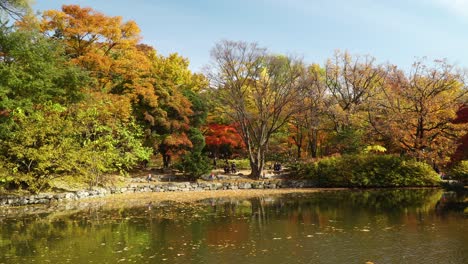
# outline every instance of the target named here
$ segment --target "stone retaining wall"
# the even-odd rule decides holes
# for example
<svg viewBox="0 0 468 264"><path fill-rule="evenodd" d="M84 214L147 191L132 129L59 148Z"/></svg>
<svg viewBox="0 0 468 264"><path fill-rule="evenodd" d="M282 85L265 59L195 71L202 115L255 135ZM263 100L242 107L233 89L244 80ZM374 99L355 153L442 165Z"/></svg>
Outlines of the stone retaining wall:
<svg viewBox="0 0 468 264"><path fill-rule="evenodd" d="M268 181L234 182L183 182L161 183L146 183L140 184L132 183L124 187L94 188L87 190L82 190L74 192L54 193L44 193L20 197L16 196L0 196L0 206L13 206L39 204L48 204L52 202L58 202L76 200L95 197L102 197L113 194L128 193L157 192L178 192L201 191L229 190L248 189L265 189L288 188L310 188L315 186L310 181L304 180L270 180Z"/></svg>

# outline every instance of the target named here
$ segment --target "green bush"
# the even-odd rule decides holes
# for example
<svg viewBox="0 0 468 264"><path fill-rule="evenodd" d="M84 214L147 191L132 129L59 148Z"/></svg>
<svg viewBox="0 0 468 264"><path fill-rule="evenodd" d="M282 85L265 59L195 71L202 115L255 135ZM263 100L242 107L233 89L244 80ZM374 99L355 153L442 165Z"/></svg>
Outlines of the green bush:
<svg viewBox="0 0 468 264"><path fill-rule="evenodd" d="M439 180L439 176L428 164L411 160L406 160L397 156L389 155L379 155L362 154L358 155L346 155L339 157L331 157L323 159L317 162L299 165L294 166L296 175L313 180L317 186L322 187L392 187L415 186L433 186L438 184Z"/></svg>
<svg viewBox="0 0 468 264"><path fill-rule="evenodd" d="M103 124L99 118L103 116L102 111L90 109L81 110L77 113L57 104L47 104L33 112L28 112L18 109L11 113L13 122L5 126L9 132L0 136L0 183L14 189L26 189L32 192L39 192L48 188L51 180L70 175L77 177L79 182L83 179L92 186L104 183L106 174L119 172L124 174L135 166L141 161L149 158L151 150L142 146L143 130L134 122L130 121L126 123L117 121L112 126Z"/></svg>
<svg viewBox="0 0 468 264"><path fill-rule="evenodd" d="M188 134L190 140L194 146L189 152L184 155L181 161L176 164L176 168L184 172L185 175L189 176L191 180L194 180L209 172L211 167L208 157L203 155L202 151L205 145L205 140L203 135L199 129L195 128L191 128Z"/></svg>
<svg viewBox="0 0 468 264"><path fill-rule="evenodd" d="M450 172L450 175L453 179L458 181L463 184L467 184L468 182L468 160L462 160L462 161L455 165Z"/></svg>
<svg viewBox="0 0 468 264"><path fill-rule="evenodd" d="M235 163L237 170L245 170L250 169L250 163L248 159L236 159L234 160L229 160L229 164Z"/></svg>
<svg viewBox="0 0 468 264"><path fill-rule="evenodd" d="M175 165L176 168L182 171L188 176L189 176L191 180L194 180L209 172L211 168L208 158L203 155L200 153L190 153L186 155L185 155L182 161L181 161Z"/></svg>

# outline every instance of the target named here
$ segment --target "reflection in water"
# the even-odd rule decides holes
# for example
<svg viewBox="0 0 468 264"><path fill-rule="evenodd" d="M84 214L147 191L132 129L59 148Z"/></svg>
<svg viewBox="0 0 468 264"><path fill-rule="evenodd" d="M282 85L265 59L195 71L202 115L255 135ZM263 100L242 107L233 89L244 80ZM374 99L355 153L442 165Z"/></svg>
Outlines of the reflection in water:
<svg viewBox="0 0 468 264"><path fill-rule="evenodd" d="M240 200L231 198L203 200L197 203L150 203L138 208L113 210L91 208L85 211L69 212L58 212L39 215L0 219L0 263L100 263L159 263L163 261L183 263L363 263L368 259L378 263L468 263L466 248L468 244L468 223L463 211L466 206L465 198L433 189L407 190L344 191L262 197Z"/></svg>

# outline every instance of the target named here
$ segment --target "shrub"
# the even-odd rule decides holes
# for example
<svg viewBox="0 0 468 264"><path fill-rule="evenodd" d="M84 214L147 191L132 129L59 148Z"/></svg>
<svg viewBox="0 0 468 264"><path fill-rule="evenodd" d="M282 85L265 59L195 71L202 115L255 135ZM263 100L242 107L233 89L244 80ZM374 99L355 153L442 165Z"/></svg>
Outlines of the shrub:
<svg viewBox="0 0 468 264"><path fill-rule="evenodd" d="M189 176L191 180L194 180L209 172L211 168L208 158L203 155L200 153L192 153L192 152L184 156L183 160L176 164L176 168L183 171L185 175Z"/></svg>
<svg viewBox="0 0 468 264"><path fill-rule="evenodd" d="M377 155L361 154L359 155L345 155L341 157L332 157L326 158L314 163L303 164L294 166L297 175L313 180L317 186L322 187L390 187L413 186L435 186L439 181L439 176L428 164L411 160L406 160L397 156L389 155Z"/></svg>
<svg viewBox="0 0 468 264"><path fill-rule="evenodd" d="M450 176L454 179L458 181L463 184L467 184L468 182L468 160L462 160L462 161L455 165L450 172Z"/></svg>
<svg viewBox="0 0 468 264"><path fill-rule="evenodd" d="M104 113L95 109L70 110L60 105L49 103L30 113L18 108L11 115L15 122L5 125L9 132L0 136L0 181L11 188L26 189L32 192L39 192L50 187L50 181L57 178L71 175L81 179L85 179L90 186L104 184L105 174L119 172L123 174L133 168L142 160L148 159L151 152L151 150L142 146L143 131L134 121L122 122L117 120L111 125L104 124L100 119ZM6 175L11 177L1 176Z"/></svg>
<svg viewBox="0 0 468 264"><path fill-rule="evenodd" d="M248 159L237 159L233 160L229 160L229 164L234 163L236 166L237 170L243 170L250 169L250 163Z"/></svg>
<svg viewBox="0 0 468 264"><path fill-rule="evenodd" d="M197 128L191 128L188 134L189 138L193 145L192 149L182 157L182 160L175 166L180 170L184 171L184 174L189 176L191 180L195 180L204 174L208 173L211 168L208 158L202 154L202 151L205 146L205 139L201 131Z"/></svg>

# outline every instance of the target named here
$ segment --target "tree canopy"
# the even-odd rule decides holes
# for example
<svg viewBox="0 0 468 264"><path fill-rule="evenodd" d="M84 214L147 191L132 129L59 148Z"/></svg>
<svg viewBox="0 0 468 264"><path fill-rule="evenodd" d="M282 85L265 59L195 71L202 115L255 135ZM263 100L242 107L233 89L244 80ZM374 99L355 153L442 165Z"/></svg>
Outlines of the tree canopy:
<svg viewBox="0 0 468 264"><path fill-rule="evenodd" d="M383 152L428 163L435 167L449 166L466 159L466 141L468 126L466 121L467 91L465 73L445 60L417 60L409 71L405 71L389 63L379 65L374 57L357 55L338 51L323 64L308 64L295 57L275 54L255 43L227 40L216 43L211 51L211 64L205 74L191 72L188 59L176 53L165 55L158 53L156 48L144 43L140 29L134 21L125 21L121 16L110 16L87 7L66 4L59 10L48 10L38 16L28 13L29 3L24 0L0 0L0 177L0 187L21 188L37 191L53 187L53 180L67 177L93 185L104 185L112 174L125 175L148 164L165 169L178 169L187 177L194 179L217 167L216 159L243 158L250 164L252 178L257 179L263 175L267 162L284 161L288 162L309 161L339 155ZM17 20L16 25L8 22L11 18ZM213 158L213 167L209 165L208 158Z"/></svg>

